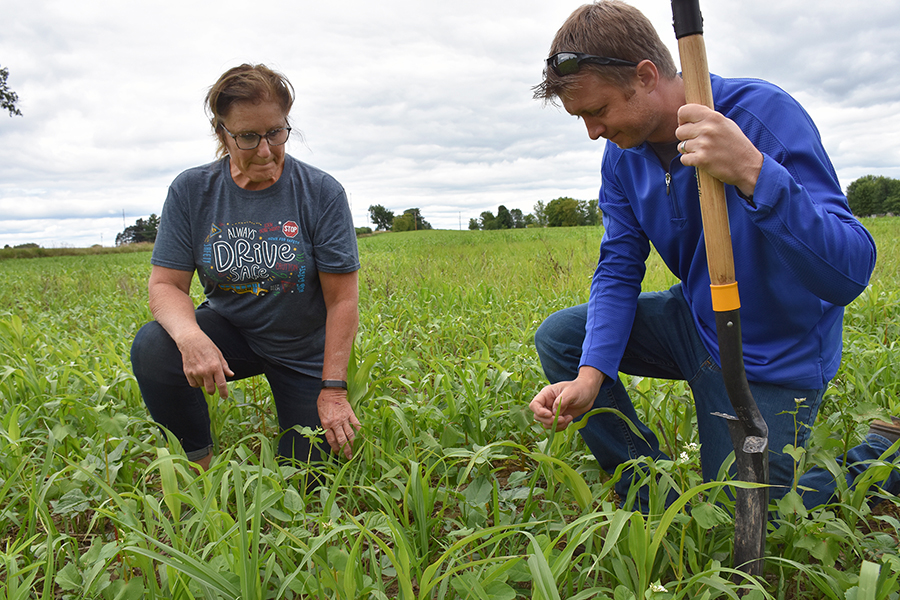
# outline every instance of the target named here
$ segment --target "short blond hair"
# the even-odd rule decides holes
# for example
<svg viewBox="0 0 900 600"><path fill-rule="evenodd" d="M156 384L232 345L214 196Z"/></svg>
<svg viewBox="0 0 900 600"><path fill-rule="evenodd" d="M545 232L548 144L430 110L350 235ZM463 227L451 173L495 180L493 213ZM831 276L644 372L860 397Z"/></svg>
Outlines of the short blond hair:
<svg viewBox="0 0 900 600"><path fill-rule="evenodd" d="M558 31L551 45L549 57L561 52L575 52L621 59L638 63L644 60L652 61L663 77L670 79L676 77L677 71L671 54L646 16L637 9L619 0L598 0L592 4L584 5L574 11ZM551 102L555 99L564 96L578 86L579 77L557 75L551 68L545 68L543 82L533 88L534 98ZM632 82L635 75L634 67L596 65L583 62L580 72L592 72L608 82L627 91L632 90Z"/></svg>

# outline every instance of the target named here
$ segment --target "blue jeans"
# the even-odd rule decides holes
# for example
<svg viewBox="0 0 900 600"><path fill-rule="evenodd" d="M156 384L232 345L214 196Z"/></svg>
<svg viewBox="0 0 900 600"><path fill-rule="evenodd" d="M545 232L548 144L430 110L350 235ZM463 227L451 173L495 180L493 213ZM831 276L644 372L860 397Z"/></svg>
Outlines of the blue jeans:
<svg viewBox="0 0 900 600"><path fill-rule="evenodd" d="M183 371L182 356L175 343L163 327L154 321L143 326L136 335L131 351L132 366L145 403L154 421L171 431L180 442L189 460L200 460L212 450L209 410L202 389L190 387ZM319 445L310 445L309 440L292 429L294 425L320 427L317 402L321 387L321 379L305 375L273 362L254 353L238 329L208 306L202 304L195 312L198 324L218 347L234 374L228 381L264 374L270 384L281 430L278 452L280 456L304 461L321 459Z"/></svg>
<svg viewBox="0 0 900 600"><path fill-rule="evenodd" d="M726 421L712 413L734 414L720 370L704 346L696 329L679 284L667 291L640 294L634 324L620 366L620 371L630 375L687 381L692 391L697 417L703 480L715 480L722 464L733 449ZM779 498L785 494L793 482L794 459L781 451L789 443L806 447L825 389L797 389L750 381L750 390L768 426L770 485L770 498ZM646 441L635 435L622 419L606 412L591 417L579 432L605 472L612 474L621 463L643 456L659 459L669 459L661 450L656 436L638 417L624 385L618 379L613 385L607 380L594 403L594 408L606 407L618 410L636 425ZM536 333L535 342L544 372L550 383L571 380L577 376L585 333L587 308L586 304L555 312L544 321ZM814 468L800 477L799 485L812 489L802 493L804 504L809 508L826 503L832 498L836 484L831 474L824 468ZM877 459L891 444L880 435L869 435L866 443L851 450L846 457L850 469L848 484L865 469L865 461ZM615 484L616 492L624 499L631 485L633 473L625 469L622 479ZM648 493L643 489L637 496L637 508L648 507ZM900 478L895 469L885 489L897 488ZM794 399L806 399L799 405Z"/></svg>

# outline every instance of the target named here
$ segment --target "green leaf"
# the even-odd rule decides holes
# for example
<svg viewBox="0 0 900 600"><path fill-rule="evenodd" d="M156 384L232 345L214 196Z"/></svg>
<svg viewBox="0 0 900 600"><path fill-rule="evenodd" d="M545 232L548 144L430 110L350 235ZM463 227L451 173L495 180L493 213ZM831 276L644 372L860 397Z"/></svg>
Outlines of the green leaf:
<svg viewBox="0 0 900 600"><path fill-rule="evenodd" d="M857 597L858 600L875 600L878 587L878 579L880 570L880 566L874 563L867 561L863 561L860 571L859 586Z"/></svg>
<svg viewBox="0 0 900 600"><path fill-rule="evenodd" d="M122 580L115 580L104 590L103 597L109 600L141 600L144 596L145 589L142 580L135 577L126 582Z"/></svg>
<svg viewBox="0 0 900 600"><path fill-rule="evenodd" d="M528 431L534 423L533 412L526 406L515 406L510 408L509 414L511 419L517 430L522 431Z"/></svg>
<svg viewBox="0 0 900 600"><path fill-rule="evenodd" d="M805 448L801 447L796 447L792 444L788 444L783 448L783 453L787 454L791 456L795 462L800 462L803 457L806 453Z"/></svg>
<svg viewBox="0 0 900 600"><path fill-rule="evenodd" d="M84 494L84 493L79 487L66 493L57 501L51 501L51 505L54 514L63 516L68 515L81 513L89 509L92 499Z"/></svg>
<svg viewBox="0 0 900 600"><path fill-rule="evenodd" d="M622 585L618 585L614 592L614 600L636 600L636 597L633 591Z"/></svg>
<svg viewBox="0 0 900 600"><path fill-rule="evenodd" d="M516 596L516 592L512 587L505 583L500 581L494 581L484 585L475 574L466 572L459 574L449 581L460 598L475 598L487 600L515 600Z"/></svg>
<svg viewBox="0 0 900 600"><path fill-rule="evenodd" d="M713 503L705 502L693 507L690 514L702 529L708 530L718 525L725 524L731 522L731 518L725 510Z"/></svg>
<svg viewBox="0 0 900 600"><path fill-rule="evenodd" d="M468 503L474 506L483 506L490 500L493 488L492 484L485 476L479 476L472 481L466 488L463 495Z"/></svg>
<svg viewBox="0 0 900 600"><path fill-rule="evenodd" d="M56 423L51 430L52 435L55 440L59 442L63 441L68 437L76 437L77 433L76 429L71 425L64 423Z"/></svg>
<svg viewBox="0 0 900 600"><path fill-rule="evenodd" d="M551 570L543 551L538 545L536 541L530 534L525 534L531 538L530 553L527 563L532 576L532 588L535 594L531 597L535 600L559 600L560 598Z"/></svg>
<svg viewBox="0 0 900 600"><path fill-rule="evenodd" d="M179 498L179 489L173 459L167 448L156 448L158 459L150 466L157 466L160 472L161 483L164 496L164 501L168 507L176 521L180 520L181 510L181 501Z"/></svg>
<svg viewBox="0 0 900 600"><path fill-rule="evenodd" d="M835 539L829 538L818 539L811 547L810 551L813 556L818 559L824 564L829 565L833 565L840 554L841 550L841 546Z"/></svg>
<svg viewBox="0 0 900 600"><path fill-rule="evenodd" d="M77 567L74 563L69 563L57 572L55 579L57 585L64 590L77 591L81 589L83 584L83 578Z"/></svg>
<svg viewBox="0 0 900 600"><path fill-rule="evenodd" d="M782 515L796 514L804 518L808 517L808 512L804 504L800 495L795 491L791 490L783 497L777 501L778 508Z"/></svg>
<svg viewBox="0 0 900 600"><path fill-rule="evenodd" d="M558 481L569 488L582 510L586 509L590 506L593 499L590 489L582 476L570 466L564 462L556 458L543 453L529 453L529 456L541 463L549 463L549 470Z"/></svg>
<svg viewBox="0 0 900 600"><path fill-rule="evenodd" d="M98 427L105 433L112 437L124 437L128 420L127 414L118 413L112 416L104 415L100 415L98 419Z"/></svg>

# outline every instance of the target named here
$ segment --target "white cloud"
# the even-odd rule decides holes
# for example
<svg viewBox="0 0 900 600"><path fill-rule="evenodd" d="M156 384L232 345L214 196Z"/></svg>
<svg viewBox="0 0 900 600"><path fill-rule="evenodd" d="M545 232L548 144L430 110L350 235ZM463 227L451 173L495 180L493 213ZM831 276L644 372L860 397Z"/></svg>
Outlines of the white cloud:
<svg viewBox="0 0 900 600"><path fill-rule="evenodd" d="M403 0L325 2L280 0L252 6L234 1L128 3L94 0L78 3L40 0L19 4L6 23L0 43L0 64L10 69L9 85L19 94L22 118L0 115L0 245L36 242L46 246L111 244L125 222L160 212L169 182L183 169L212 160L214 149L202 103L207 88L226 69L241 62L263 62L288 74L299 95L292 117L297 131L288 150L295 156L333 173L348 189L357 225L366 225L368 205L381 204L397 212L416 205L435 227L455 228L500 204L530 212L535 202L562 196L591 199L597 194L602 145L589 141L580 124L560 111L532 100L530 88L540 80L542 62L556 29L580 2L564 5L533 0L459 0L453 3L426 3ZM703 7L711 69L722 75L767 78L797 96L817 122L843 185L868 172L900 177L896 118L900 88L900 60L895 42L900 13L897 2L860 7L836 0L747 4L733 0L706 0ZM650 17L671 50L676 50L668 2L641 0L634 3Z"/></svg>

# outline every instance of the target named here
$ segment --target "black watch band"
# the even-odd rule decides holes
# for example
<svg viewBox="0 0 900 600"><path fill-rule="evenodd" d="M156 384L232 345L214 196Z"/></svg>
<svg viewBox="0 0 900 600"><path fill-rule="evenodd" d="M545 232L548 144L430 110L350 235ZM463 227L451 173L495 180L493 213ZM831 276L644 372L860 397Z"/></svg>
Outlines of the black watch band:
<svg viewBox="0 0 900 600"><path fill-rule="evenodd" d="M322 380L322 389L340 389L347 390L347 382L342 380Z"/></svg>

